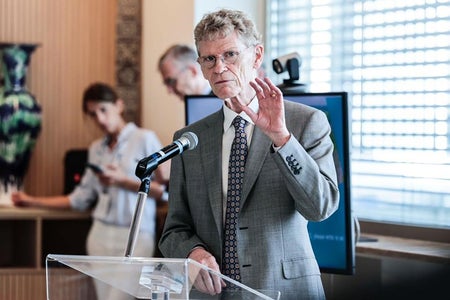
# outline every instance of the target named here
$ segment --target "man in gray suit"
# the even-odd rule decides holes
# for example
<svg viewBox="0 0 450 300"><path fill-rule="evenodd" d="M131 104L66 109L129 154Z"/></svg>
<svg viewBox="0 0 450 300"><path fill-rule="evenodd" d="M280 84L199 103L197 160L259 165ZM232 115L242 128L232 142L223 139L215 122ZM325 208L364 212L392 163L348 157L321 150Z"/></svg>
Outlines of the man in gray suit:
<svg viewBox="0 0 450 300"><path fill-rule="evenodd" d="M284 100L282 92L267 77L263 80L257 78L257 71L263 62L264 49L253 22L240 11L221 10L204 16L193 32L203 74L210 84L215 95L224 100L224 105L221 110L175 133L177 139L185 131L195 132L199 140L198 147L173 159L170 180L169 212L159 246L164 256L193 259L254 289L281 291L281 299L321 299L325 298L318 265L312 249L307 230L307 221L320 221L326 219L337 209L339 197L330 130L326 116L319 110ZM239 137L247 141L238 159L229 160L230 156L234 157L235 130L231 124L237 115L244 119L245 132L240 132ZM217 278L204 278L202 290L212 294L220 293L224 287ZM234 178L236 169L229 172L229 165L240 164L244 173L242 182ZM228 202L237 201L238 210L232 212L237 218L230 216ZM236 233L233 238L236 247L230 249L228 238L230 232ZM235 229L226 229L229 219L235 219Z"/></svg>

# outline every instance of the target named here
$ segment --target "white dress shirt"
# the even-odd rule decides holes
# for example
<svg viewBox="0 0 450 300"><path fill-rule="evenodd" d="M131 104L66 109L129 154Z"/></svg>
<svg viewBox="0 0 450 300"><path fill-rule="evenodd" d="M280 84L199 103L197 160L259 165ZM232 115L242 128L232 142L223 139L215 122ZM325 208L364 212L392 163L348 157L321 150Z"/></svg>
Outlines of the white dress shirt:
<svg viewBox="0 0 450 300"><path fill-rule="evenodd" d="M97 177L90 169L86 168L85 172L80 183L69 196L72 207L78 210L85 210L94 205L93 218L104 223L124 227L129 227L134 213L137 200L137 191L128 190L115 186L103 187ZM135 169L138 161L143 158L161 149L161 144L155 133L149 130L139 128L133 123L128 123L118 137L117 145L111 150L108 146L108 141L106 137L95 141L90 145L88 158L89 162L102 166L110 164L115 164L121 168L124 173L131 177L135 177ZM156 200L149 197L145 203L144 210L140 226L140 230L155 233Z"/></svg>

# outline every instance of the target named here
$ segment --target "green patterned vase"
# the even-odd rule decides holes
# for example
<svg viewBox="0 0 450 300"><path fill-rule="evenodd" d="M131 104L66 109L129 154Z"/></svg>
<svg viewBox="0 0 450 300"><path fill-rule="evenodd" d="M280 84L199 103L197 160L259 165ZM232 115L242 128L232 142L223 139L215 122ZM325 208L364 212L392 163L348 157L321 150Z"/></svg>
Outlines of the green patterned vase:
<svg viewBox="0 0 450 300"><path fill-rule="evenodd" d="M41 108L32 94L28 92L25 86L27 70L31 54L38 45L30 44L0 43L1 70L0 74L0 184L0 191L7 192L9 187L20 188L29 165L31 154L41 129Z"/></svg>

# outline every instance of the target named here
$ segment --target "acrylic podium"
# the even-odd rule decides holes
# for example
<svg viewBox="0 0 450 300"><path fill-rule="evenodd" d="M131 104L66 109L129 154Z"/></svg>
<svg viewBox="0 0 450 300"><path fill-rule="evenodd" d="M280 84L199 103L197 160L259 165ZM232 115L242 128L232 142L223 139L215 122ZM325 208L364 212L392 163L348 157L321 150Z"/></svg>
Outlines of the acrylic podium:
<svg viewBox="0 0 450 300"><path fill-rule="evenodd" d="M280 300L280 291L255 290L210 269L190 259L176 259L132 257L82 256L49 254L46 259L46 277L47 299L54 300L81 299L86 300L90 299L85 292L87 281L98 281L113 287L121 293L125 293L138 299L164 300L177 299L252 299ZM223 280L227 287L222 289L221 294L211 295L201 290L201 283L205 278L208 280L214 277ZM92 299L96 299L95 294L91 292Z"/></svg>
<svg viewBox="0 0 450 300"><path fill-rule="evenodd" d="M210 269L190 259L177 259L132 257L138 235L144 207L149 191L152 172L157 168L158 164L186 150L190 150L196 147L198 140L194 133L185 132L179 140L150 156L139 161L135 172L137 177L141 179L141 184L138 192L136 206L131 224L124 257L98 256L83 256L48 254L46 258L46 280L47 300L85 300L96 299L96 295L92 291L92 286L107 285L113 288L113 293L121 294L139 299L166 300L191 299L223 299L280 300L280 291L255 290ZM222 281L225 285L220 294L212 295L204 290L204 280ZM113 300L109 296L107 300Z"/></svg>

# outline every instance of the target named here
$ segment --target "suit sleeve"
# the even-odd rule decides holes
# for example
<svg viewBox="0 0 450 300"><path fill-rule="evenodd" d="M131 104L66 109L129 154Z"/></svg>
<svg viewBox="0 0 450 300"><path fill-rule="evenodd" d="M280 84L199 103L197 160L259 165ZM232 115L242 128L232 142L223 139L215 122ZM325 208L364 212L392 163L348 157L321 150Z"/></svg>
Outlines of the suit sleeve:
<svg viewBox="0 0 450 300"><path fill-rule="evenodd" d="M325 114L319 110L313 110L309 113L297 113L292 122L293 125L289 126L291 131L291 137L289 141L273 155L275 160L287 182L287 187L294 200L296 208L306 219L313 221L320 221L325 219L337 210L339 201L339 194L336 171L334 162L333 153L334 147L330 135L331 130ZM302 124L300 127L296 124Z"/></svg>

